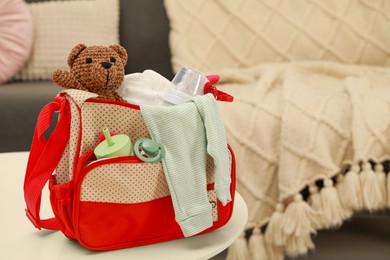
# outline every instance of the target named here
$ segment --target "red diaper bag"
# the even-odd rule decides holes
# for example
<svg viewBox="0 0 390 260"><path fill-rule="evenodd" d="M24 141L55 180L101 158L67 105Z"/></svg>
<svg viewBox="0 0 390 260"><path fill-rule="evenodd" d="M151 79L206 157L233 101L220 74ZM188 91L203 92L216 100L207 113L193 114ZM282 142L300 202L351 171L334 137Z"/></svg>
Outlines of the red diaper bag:
<svg viewBox="0 0 390 260"><path fill-rule="evenodd" d="M77 240L84 247L94 250L110 250L144 245L182 238L183 234L176 221L170 194L161 162L148 163L142 161L135 156L127 156L96 160L93 151L101 140L101 129L105 127L122 134L126 134L134 141L149 135L138 106L127 103L95 99L95 94L78 90L67 90L62 92L50 103L45 106L39 114L33 139L24 182L24 195L26 203L26 215L37 229L61 230L66 237ZM233 201L224 206L217 198L214 188L214 165L212 157L207 157L207 191L213 214L214 225L200 234L207 233L215 230L226 224L232 216L235 191L235 159L232 149L228 145L231 167L231 186L230 190ZM42 189L49 181L50 199L54 217L49 219L40 219L40 210ZM59 113L54 130L48 135L53 116L55 112Z"/></svg>

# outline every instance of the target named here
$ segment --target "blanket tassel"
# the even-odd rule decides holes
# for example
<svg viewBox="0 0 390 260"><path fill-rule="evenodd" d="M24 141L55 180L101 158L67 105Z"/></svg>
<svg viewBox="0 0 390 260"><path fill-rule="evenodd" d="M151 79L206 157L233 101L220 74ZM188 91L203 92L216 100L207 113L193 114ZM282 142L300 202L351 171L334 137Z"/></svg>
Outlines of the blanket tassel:
<svg viewBox="0 0 390 260"><path fill-rule="evenodd" d="M278 203L276 206L275 210L271 217L266 229L265 234L265 239L267 244L278 246L283 246L285 242L285 236L282 229L281 228L282 218L284 209L284 205L282 203Z"/></svg>
<svg viewBox="0 0 390 260"><path fill-rule="evenodd" d="M347 173L342 177L338 181L337 188L340 200L343 206L352 210L358 211L363 209L362 193L362 189L359 174L360 168L357 164L353 164Z"/></svg>
<svg viewBox="0 0 390 260"><path fill-rule="evenodd" d="M360 177L362 188L362 193L364 208L370 211L380 208L381 200L381 194L380 187L374 172L371 167L371 165L369 162L365 162L364 164L363 162L363 168L361 174L360 172Z"/></svg>
<svg viewBox="0 0 390 260"><path fill-rule="evenodd" d="M226 260L249 260L250 258L247 241L245 235L245 230L240 236L233 244L233 245L229 247L228 253L227 255Z"/></svg>
<svg viewBox="0 0 390 260"><path fill-rule="evenodd" d="M384 163L385 166L386 164L386 167L384 167L384 171L386 175L386 180L387 196L387 207L390 208L390 174L389 170L390 166L389 160L386 160Z"/></svg>
<svg viewBox="0 0 390 260"><path fill-rule="evenodd" d="M303 254L307 253L309 249L313 249L314 245L311 239L311 233L315 234L316 230L312 226L318 226L318 222L317 222L319 214L312 209L303 199L302 194L296 194L294 197L293 202L290 203L286 209L282 221L282 228L287 238L285 244L285 248L287 255L294 256Z"/></svg>
<svg viewBox="0 0 390 260"><path fill-rule="evenodd" d="M313 250L315 247L311 239L310 233L309 235L301 236L291 236L287 238L285 248L286 254L291 257L296 257L301 255L305 255L307 254L309 250Z"/></svg>
<svg viewBox="0 0 390 260"><path fill-rule="evenodd" d="M309 190L310 194L309 199L309 203L313 210L315 210L319 215L316 223L313 223L313 227L317 230L319 230L327 227L328 225L326 219L324 218L323 211L322 200L319 191L318 187L314 184L309 186Z"/></svg>
<svg viewBox="0 0 390 260"><path fill-rule="evenodd" d="M270 258L268 258L265 246L263 234L262 236L260 229L257 225L255 228L254 226L253 232L249 240L249 250L251 257L252 260L267 260Z"/></svg>
<svg viewBox="0 0 390 260"><path fill-rule="evenodd" d="M377 163L375 166L375 175L377 179L378 184L380 188L380 190L379 188L381 194L380 199L379 208L382 209L386 208L387 194L386 182L387 182L386 178L386 174L385 174L383 165L381 163Z"/></svg>
<svg viewBox="0 0 390 260"><path fill-rule="evenodd" d="M273 244L269 244L265 239L264 242L267 255L269 260L282 260L285 258L284 255L284 248L280 246L277 246Z"/></svg>
<svg viewBox="0 0 390 260"><path fill-rule="evenodd" d="M324 182L324 186L320 192L323 209L322 211L328 225L327 227L332 227L341 225L344 220L348 218L352 215L352 210L349 209L342 206L340 202L338 194L336 189L333 185L332 179L325 179Z"/></svg>

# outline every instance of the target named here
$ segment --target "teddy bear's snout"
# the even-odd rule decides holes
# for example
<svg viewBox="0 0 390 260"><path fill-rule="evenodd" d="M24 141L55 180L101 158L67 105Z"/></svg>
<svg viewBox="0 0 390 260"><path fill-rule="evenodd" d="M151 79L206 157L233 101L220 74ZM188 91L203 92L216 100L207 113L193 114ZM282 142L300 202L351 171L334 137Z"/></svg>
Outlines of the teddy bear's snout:
<svg viewBox="0 0 390 260"><path fill-rule="evenodd" d="M112 63L108 62L102 62L99 64L101 64L103 68L108 69L112 66Z"/></svg>

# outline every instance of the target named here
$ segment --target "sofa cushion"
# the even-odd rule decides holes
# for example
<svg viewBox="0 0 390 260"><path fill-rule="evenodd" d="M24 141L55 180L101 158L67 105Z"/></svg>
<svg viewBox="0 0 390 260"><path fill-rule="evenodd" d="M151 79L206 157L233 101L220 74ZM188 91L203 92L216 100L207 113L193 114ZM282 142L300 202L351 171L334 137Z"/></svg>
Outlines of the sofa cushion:
<svg viewBox="0 0 390 260"><path fill-rule="evenodd" d="M125 47L129 55L129 59L126 68L126 73L141 72L147 69L151 69L159 73L169 79L172 79L173 75L170 58L171 57L169 45L169 24L166 12L162 1L150 0L120 0L120 44Z"/></svg>
<svg viewBox="0 0 390 260"><path fill-rule="evenodd" d="M381 66L390 64L390 35L387 31L390 27L390 20L388 16L390 5L388 1L371 0L359 1L315 1L311 0L293 1L284 0L280 1L252 0L239 1L165 0L166 6L171 27L171 46L173 67L176 71L183 65L192 66L211 73L223 68L248 67L255 64L265 62L293 61L302 60L327 60L348 63L376 65Z"/></svg>
<svg viewBox="0 0 390 260"><path fill-rule="evenodd" d="M32 19L25 3L23 0L2 0L0 3L0 85L8 80L20 69L21 69L27 60L31 51L32 45L33 32Z"/></svg>
<svg viewBox="0 0 390 260"><path fill-rule="evenodd" d="M119 43L119 0L75 0L73 1L54 1L34 3L28 5L33 17L35 34L34 39L34 46L32 55L26 67L17 75L16 79L29 80L46 80L51 79L54 69L68 69L66 61L70 51L77 43L84 43L87 45L100 45L107 46L111 44Z"/></svg>
<svg viewBox="0 0 390 260"><path fill-rule="evenodd" d="M127 51L130 58L126 66L126 73L141 72L146 69L152 69L169 79L173 77L171 62L171 57L169 45L169 23L164 6L163 1L149 0L120 0L120 43ZM54 0L25 0L29 3L56 1Z"/></svg>
<svg viewBox="0 0 390 260"><path fill-rule="evenodd" d="M56 86L50 81L42 82L43 81L35 82L11 82L0 87L0 117L1 121L0 134L1 139L0 152L17 151L27 151L30 147L33 135L38 114L45 104L53 100L57 93L62 90L60 87Z"/></svg>

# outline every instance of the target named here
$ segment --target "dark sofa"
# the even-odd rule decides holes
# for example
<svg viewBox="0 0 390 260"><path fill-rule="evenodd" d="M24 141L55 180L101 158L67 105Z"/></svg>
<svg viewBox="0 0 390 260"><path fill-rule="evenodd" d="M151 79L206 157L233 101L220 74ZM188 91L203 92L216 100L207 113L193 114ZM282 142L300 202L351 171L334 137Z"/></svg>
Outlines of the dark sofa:
<svg viewBox="0 0 390 260"><path fill-rule="evenodd" d="M169 36L169 23L165 11L162 0L132 0L132 1L120 0L120 44L128 51L129 59L126 69L126 74L137 72L141 72L146 69L151 69L156 71L169 79L173 77L172 67L170 61L170 53L168 40ZM0 152L22 151L26 151L30 149L31 142L37 117L42 107L53 99L61 89L49 81L33 81L29 82L11 82L0 86L0 119L1 123L0 132ZM27 2L36 2L37 0L27 0Z"/></svg>

